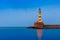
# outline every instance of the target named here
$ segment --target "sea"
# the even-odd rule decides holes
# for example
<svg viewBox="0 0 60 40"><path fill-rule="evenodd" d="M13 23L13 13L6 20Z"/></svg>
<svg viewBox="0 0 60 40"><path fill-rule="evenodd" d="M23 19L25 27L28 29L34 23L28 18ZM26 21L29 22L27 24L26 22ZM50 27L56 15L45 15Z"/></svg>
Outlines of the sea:
<svg viewBox="0 0 60 40"><path fill-rule="evenodd" d="M37 33L37 29L29 29L25 27L0 27L0 40L40 40L38 39L39 35L38 36L39 30ZM41 40L60 40L60 29L41 29L42 31L41 35L40 33L41 37Z"/></svg>

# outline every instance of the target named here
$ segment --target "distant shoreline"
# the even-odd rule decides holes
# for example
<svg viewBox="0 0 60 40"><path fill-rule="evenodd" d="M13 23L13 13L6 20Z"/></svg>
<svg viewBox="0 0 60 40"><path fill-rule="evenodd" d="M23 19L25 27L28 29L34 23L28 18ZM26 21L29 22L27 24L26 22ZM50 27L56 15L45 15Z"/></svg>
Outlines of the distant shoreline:
<svg viewBox="0 0 60 40"><path fill-rule="evenodd" d="M45 27L41 28L36 27L32 26L26 28L30 29L60 29L60 25L45 25L43 26Z"/></svg>

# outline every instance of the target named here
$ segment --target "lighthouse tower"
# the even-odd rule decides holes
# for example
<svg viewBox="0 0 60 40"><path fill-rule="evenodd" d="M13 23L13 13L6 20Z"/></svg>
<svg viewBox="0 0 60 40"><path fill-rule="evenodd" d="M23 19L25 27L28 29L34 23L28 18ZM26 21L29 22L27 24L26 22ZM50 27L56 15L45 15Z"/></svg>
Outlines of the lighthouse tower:
<svg viewBox="0 0 60 40"><path fill-rule="evenodd" d="M41 16L41 9L39 7L38 14L38 21L36 22L34 22L34 27L37 28L43 28L44 26Z"/></svg>
<svg viewBox="0 0 60 40"><path fill-rule="evenodd" d="M39 7L38 16L38 22L42 22L41 13L41 9Z"/></svg>

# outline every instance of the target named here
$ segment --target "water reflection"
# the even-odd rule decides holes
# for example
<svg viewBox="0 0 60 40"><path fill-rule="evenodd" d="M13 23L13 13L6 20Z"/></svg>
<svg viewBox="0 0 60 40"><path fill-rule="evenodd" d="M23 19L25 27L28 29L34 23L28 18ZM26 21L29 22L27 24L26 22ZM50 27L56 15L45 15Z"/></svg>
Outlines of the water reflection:
<svg viewBox="0 0 60 40"><path fill-rule="evenodd" d="M37 29L37 34L38 40L42 40L42 31L44 30L40 29Z"/></svg>

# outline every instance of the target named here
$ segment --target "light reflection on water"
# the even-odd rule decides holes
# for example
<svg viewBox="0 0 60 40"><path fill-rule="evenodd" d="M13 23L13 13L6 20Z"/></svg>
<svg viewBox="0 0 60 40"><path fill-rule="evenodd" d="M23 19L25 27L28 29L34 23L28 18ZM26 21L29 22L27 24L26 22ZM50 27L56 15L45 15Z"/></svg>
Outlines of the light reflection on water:
<svg viewBox="0 0 60 40"><path fill-rule="evenodd" d="M42 34L43 30L41 29L37 29L37 34L38 40L42 40Z"/></svg>

